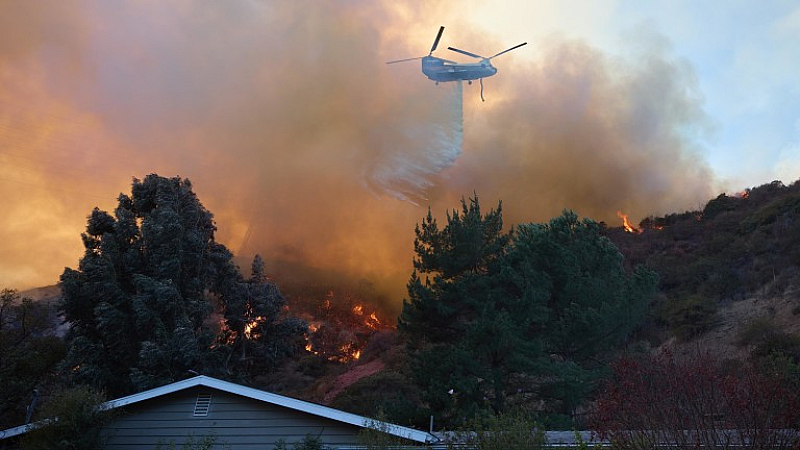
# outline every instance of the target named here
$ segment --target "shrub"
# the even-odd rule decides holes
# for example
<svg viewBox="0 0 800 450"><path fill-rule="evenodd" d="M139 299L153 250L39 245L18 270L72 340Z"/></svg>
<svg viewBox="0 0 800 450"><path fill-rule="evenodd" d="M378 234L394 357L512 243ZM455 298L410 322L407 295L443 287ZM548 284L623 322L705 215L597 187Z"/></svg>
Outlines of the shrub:
<svg viewBox="0 0 800 450"><path fill-rule="evenodd" d="M660 313L663 320L667 323L674 334L682 339L689 339L713 328L717 323L717 303L712 299L698 295L687 295L676 300L670 301L664 304Z"/></svg>
<svg viewBox="0 0 800 450"><path fill-rule="evenodd" d="M468 431L456 432L454 442L448 443L448 449L479 450L533 450L546 448L546 436L543 429L531 414L523 412L511 412L503 414L490 416L472 421L467 427Z"/></svg>
<svg viewBox="0 0 800 450"><path fill-rule="evenodd" d="M33 431L26 434L23 440L23 449L50 449L57 448L67 450L96 449L103 447L105 439L102 433L102 428L113 419L113 412L103 410L99 407L104 400L104 396L97 391L85 386L80 386L56 393L44 406Z"/></svg>
<svg viewBox="0 0 800 450"><path fill-rule="evenodd" d="M366 450L383 450L404 448L407 445L412 448L408 441L393 435L389 433L390 424L386 423L386 418L381 410L377 415L377 420L371 420L367 422L366 427L361 430L358 436L358 442Z"/></svg>
<svg viewBox="0 0 800 450"><path fill-rule="evenodd" d="M733 448L797 448L800 444L800 435L784 432L797 427L800 416L800 394L786 371L775 370L779 367L774 365L767 370L760 370L753 366L743 366L737 370L725 371L719 361L707 354L698 354L680 360L667 351L659 355L635 359L624 357L614 365L614 376L598 399L598 405L593 418L593 426L603 439L608 439L619 448L628 449L655 448L659 446Z"/></svg>

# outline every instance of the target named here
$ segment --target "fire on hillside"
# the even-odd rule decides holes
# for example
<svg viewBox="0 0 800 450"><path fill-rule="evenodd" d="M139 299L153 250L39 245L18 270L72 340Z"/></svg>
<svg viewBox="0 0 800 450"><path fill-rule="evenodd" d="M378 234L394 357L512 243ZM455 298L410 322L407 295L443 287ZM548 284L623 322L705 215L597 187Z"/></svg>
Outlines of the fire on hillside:
<svg viewBox="0 0 800 450"><path fill-rule="evenodd" d="M328 361L344 363L358 360L369 338L378 331L392 329L389 321L376 309L363 300L351 294L338 294L329 289L325 294L306 294L289 296L290 313L308 321L305 350Z"/></svg>
<svg viewBox="0 0 800 450"><path fill-rule="evenodd" d="M617 215L623 222L623 227L626 232L633 233L640 233L641 231L632 225L629 221L628 216L627 214L623 214L621 211L617 211Z"/></svg>

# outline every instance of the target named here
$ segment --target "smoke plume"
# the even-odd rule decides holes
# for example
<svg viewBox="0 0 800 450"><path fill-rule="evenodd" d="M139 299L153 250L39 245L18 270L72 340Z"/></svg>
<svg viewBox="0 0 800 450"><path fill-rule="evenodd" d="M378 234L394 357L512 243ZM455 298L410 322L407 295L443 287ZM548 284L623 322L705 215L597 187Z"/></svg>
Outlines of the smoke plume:
<svg viewBox="0 0 800 450"><path fill-rule="evenodd" d="M711 196L712 174L698 154L698 140L706 121L690 68L651 38L624 58L609 56L585 43L555 39L534 43L494 60L499 75L485 80L486 103L481 103L476 84L432 83L421 74L418 62L386 66L387 60L426 54L446 11L455 8L447 2L426 2L425 7L400 7L389 1L145 2L58 1L46 2L7 2L0 10L0 192L4 213L0 219L0 286L19 288L55 283L64 266L75 267L81 252L80 233L93 206L112 210L119 192L129 192L130 179L152 173L190 178L203 204L217 216L218 239L236 253L245 268L255 252L270 261L274 278L310 276L362 281L398 305L411 269L414 225L431 209L439 217L476 191L487 209L502 199L507 223L546 220L567 208L615 225L617 209L636 217L691 208ZM450 44L488 55L514 44L492 41L491 30L475 30L452 42L462 19L452 18L437 54Z"/></svg>

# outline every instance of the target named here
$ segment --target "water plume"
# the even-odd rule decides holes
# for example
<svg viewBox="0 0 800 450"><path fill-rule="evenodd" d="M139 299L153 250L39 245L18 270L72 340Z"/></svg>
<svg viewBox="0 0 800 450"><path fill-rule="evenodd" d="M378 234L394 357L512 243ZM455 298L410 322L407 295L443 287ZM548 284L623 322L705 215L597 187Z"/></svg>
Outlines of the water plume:
<svg viewBox="0 0 800 450"><path fill-rule="evenodd" d="M387 194L397 199L415 202L425 200L425 191L435 183L434 178L443 170L453 165L462 151L463 139L463 88L461 82L450 82L433 91L436 94L423 100L433 106L421 109L426 112L426 117L421 117L412 111L397 111L397 122L389 122L383 127L400 127L403 131L398 141L387 143L387 151L381 153L367 169L365 179L368 185L379 193ZM408 104L405 107L420 110L418 105ZM414 117L413 121L403 121L409 117ZM378 132L386 136L385 131Z"/></svg>

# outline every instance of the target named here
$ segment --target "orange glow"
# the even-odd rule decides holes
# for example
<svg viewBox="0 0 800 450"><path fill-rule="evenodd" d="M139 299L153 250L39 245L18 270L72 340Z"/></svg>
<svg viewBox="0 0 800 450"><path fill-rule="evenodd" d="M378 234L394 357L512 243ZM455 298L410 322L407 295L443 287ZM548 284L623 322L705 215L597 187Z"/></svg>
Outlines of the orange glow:
<svg viewBox="0 0 800 450"><path fill-rule="evenodd" d="M277 282L322 272L352 281L369 280L396 310L404 294L413 255L414 228L429 208L440 216L472 191L485 195L483 206L490 209L499 198L509 205L502 218L507 224L546 221L561 211L552 205L568 205L589 217L604 217L604 199L623 199L635 210L682 211L713 195L709 168L692 158L695 142L657 133L643 150L633 104L656 105L685 100L683 70L676 70L670 55L648 54L667 70L643 70L637 61L618 61L586 42L547 38L539 51L514 52L502 58L501 74L487 86L496 101L481 106L484 119L452 131L441 126L450 111L448 82L438 86L425 79L414 64L386 66L384 61L414 55L429 46L439 24L448 25L442 44L494 52L525 37L488 25L476 33L445 18L464 12L443 2L413 2L401 7L390 2L320 2L310 9L302 2L262 2L233 26L228 2L210 2L199 22L189 2L128 2L117 8L76 7L74 2L23 2L1 15L0 90L0 193L4 200L0 229L0 286L22 288L54 284L65 267L74 267L83 252L80 237L93 206L113 212L118 192L127 193L131 178L155 172L165 176L189 174L203 204L213 213L219 228L216 238L245 262L260 252ZM668 131L685 126L686 115L654 106L652 120ZM539 125L494 136L493 123L513 123L534 116ZM441 135L464 131L464 152L433 143ZM666 191L640 188L654 180L676 188ZM480 101L475 86L464 87L464 101ZM386 68L367 75L350 69L362 66ZM315 57L318 42L324 42L330 58ZM106 24L127 23L132 17L143 21L135 26L111 27ZM583 190L574 180L584 178L595 189ZM544 152L539 158L528 158L532 145ZM236 48L237 52L202 52L209 48ZM559 105L541 117L540 104ZM223 78L238 89L217 89ZM639 90L641 86L667 86L664 90ZM494 20L512 20L496 10ZM577 95L591 84L592 96ZM527 56L536 58L536 63L519 64ZM141 29L147 29L151 39L141 39ZM281 52L264 52L262 48L282 48ZM294 150L265 153L265 148ZM488 135L498 141L482 145ZM524 184L497 182L524 179ZM689 100L688 109L703 107ZM308 123L320 124L309 134ZM272 20L300 16L303 20Z"/></svg>
<svg viewBox="0 0 800 450"><path fill-rule="evenodd" d="M360 316L363 315L363 305L359 305L361 304L354 306L352 310L353 312L354 313Z"/></svg>
<svg viewBox="0 0 800 450"><path fill-rule="evenodd" d="M624 214L620 211L617 211L617 215L623 222L623 228L624 228L626 232L633 233L638 233L641 231L640 230L632 226L629 221L628 216L629 215Z"/></svg>
<svg viewBox="0 0 800 450"><path fill-rule="evenodd" d="M734 196L741 199L745 199L749 197L749 191L747 190L743 190L745 191L738 192L734 194Z"/></svg>
<svg viewBox="0 0 800 450"><path fill-rule="evenodd" d="M373 311L365 321L365 325L369 328L373 330L377 330L382 324L375 313Z"/></svg>
<svg viewBox="0 0 800 450"><path fill-rule="evenodd" d="M332 357L328 359L333 360L337 360L343 363L351 361L355 361L359 359L361 355L361 350L356 348L352 343L348 343L341 346L338 350L343 354L337 358L338 357Z"/></svg>
<svg viewBox="0 0 800 450"><path fill-rule="evenodd" d="M252 321L245 325L245 327L243 331L246 339L251 339L252 337L252 331L255 327L259 325L259 323L265 320L265 318L259 316L252 320Z"/></svg>

